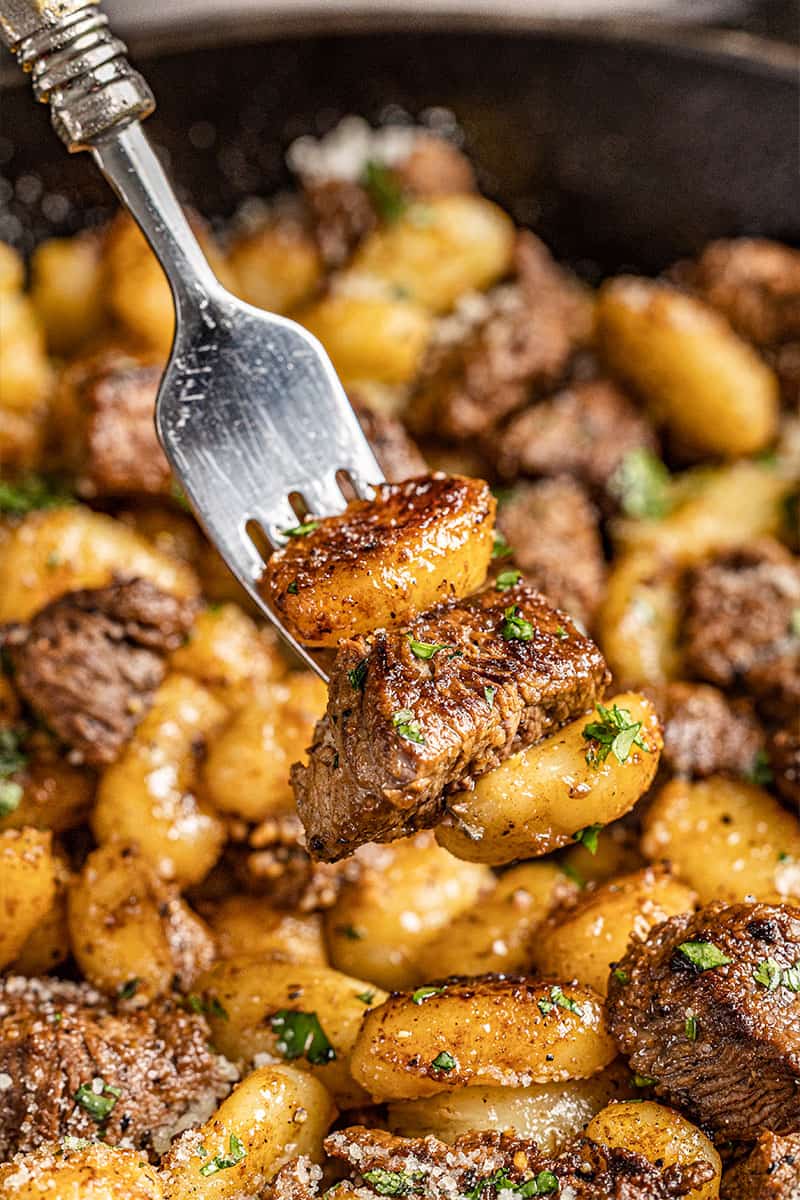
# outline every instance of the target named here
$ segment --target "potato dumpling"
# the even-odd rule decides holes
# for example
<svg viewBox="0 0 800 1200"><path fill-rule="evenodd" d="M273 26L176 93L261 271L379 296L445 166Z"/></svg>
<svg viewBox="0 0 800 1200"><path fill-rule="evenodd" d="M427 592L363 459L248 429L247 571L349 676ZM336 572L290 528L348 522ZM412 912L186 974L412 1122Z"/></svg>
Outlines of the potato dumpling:
<svg viewBox="0 0 800 1200"><path fill-rule="evenodd" d="M611 966L621 959L631 935L644 938L651 927L670 916L692 910L696 894L687 885L673 878L666 868L646 868L628 875L619 877L587 892L572 906L566 905L540 926L534 940L532 958L534 964L542 973L575 978L602 995L606 993Z"/></svg>
<svg viewBox="0 0 800 1200"><path fill-rule="evenodd" d="M52 382L52 369L46 357L43 330L29 298L20 291L24 272L21 260L11 248L0 241L0 466L29 470L38 466L44 438L47 404Z"/></svg>
<svg viewBox="0 0 800 1200"><path fill-rule="evenodd" d="M161 1162L159 1171L166 1200L236 1200L263 1195L265 1186L285 1163L297 1156L306 1156L316 1162L322 1161L322 1141L336 1114L336 1109L324 1086L314 1078L286 1066L270 1066L254 1071L245 1077L222 1103L212 1117L201 1126L179 1137ZM208 1171L208 1166L225 1162L224 1169Z"/></svg>
<svg viewBox="0 0 800 1200"><path fill-rule="evenodd" d="M364 1103L366 1095L350 1074L350 1054L364 1014L371 1004L380 1004L387 995L369 983L343 974L328 967L308 962L260 961L247 956L219 962L196 984L195 990L203 996L215 1048L232 1060L252 1061L255 1055L265 1056L276 1062L287 1061L298 1070L310 1072L326 1085L340 1109Z"/></svg>
<svg viewBox="0 0 800 1200"><path fill-rule="evenodd" d="M185 643L171 655L170 662L174 670L191 676L205 687L211 690L229 707L238 708L249 691L249 685L280 679L287 673L287 665L278 648L276 636L271 628L258 626L255 621L235 603L210 605L198 615Z"/></svg>
<svg viewBox="0 0 800 1200"><path fill-rule="evenodd" d="M557 899L573 891L574 887L555 863L540 861L515 867L505 873L489 895L481 895L471 907L443 923L438 933L424 943L416 956L416 979L423 980L454 975L470 976L496 972L516 972L530 967L537 930Z"/></svg>
<svg viewBox="0 0 800 1200"><path fill-rule="evenodd" d="M354 878L345 881L336 903L325 914L325 928L332 963L341 971L368 979L386 989L403 988L449 972L449 968L437 966L429 973L418 961L428 941L439 933L446 939L460 915L473 911L492 890L496 881L485 866L459 862L437 845L431 832L426 831L384 846L371 845L358 852L359 871ZM452 949L462 950L461 942L455 942Z"/></svg>
<svg viewBox="0 0 800 1200"><path fill-rule="evenodd" d="M602 354L612 370L635 387L649 403L657 419L663 422L678 444L699 453L727 457L752 454L766 447L777 432L778 404L778 382L773 372L752 348L737 335L725 320L701 301L664 282L625 276L608 281L600 290L597 305L597 333Z"/></svg>
<svg viewBox="0 0 800 1200"><path fill-rule="evenodd" d="M292 672L282 681L263 686L247 700L213 741L203 768L203 777L208 798L218 811L238 816L255 823L294 810L294 797L289 781L289 772L293 763L304 757L306 748L310 744L315 723L324 715L327 695L325 683L309 672Z"/></svg>
<svg viewBox="0 0 800 1200"><path fill-rule="evenodd" d="M388 385L408 384L417 372L430 336L432 321L425 309L412 301L386 293L384 289L367 288L363 291L334 291L295 314L296 319L322 343L344 383L349 386L365 379Z"/></svg>
<svg viewBox="0 0 800 1200"><path fill-rule="evenodd" d="M433 474L398 484L381 484L375 500L350 502L343 514L300 526L285 545L269 558L261 588L290 631L304 644L334 647L341 638L399 625L440 601L462 597L477 589L484 581L493 546L493 526L496 503L486 483L460 476Z"/></svg>
<svg viewBox="0 0 800 1200"><path fill-rule="evenodd" d="M136 1001L143 1003L176 988L187 993L198 974L209 967L215 956L215 944L209 929L181 898L175 887L165 884L134 847L112 843L91 852L71 888L67 907L71 949L84 976L97 988L113 996L136 979Z"/></svg>
<svg viewBox="0 0 800 1200"><path fill-rule="evenodd" d="M92 233L66 238L47 239L36 247L31 258L31 299L46 335L48 350L57 355L71 355L100 330L106 316L104 290L105 274L101 251L101 238Z"/></svg>
<svg viewBox="0 0 800 1200"><path fill-rule="evenodd" d="M499 1086L517 1087L591 1077L608 1065L616 1056L616 1048L606 1028L601 997L583 985L510 977L489 977L421 988L413 993L398 993L366 1015L352 1051L351 1068L354 1079L368 1091L374 1101L415 1099L467 1086Z"/></svg>
<svg viewBox="0 0 800 1200"><path fill-rule="evenodd" d="M319 285L322 274L322 264L314 238L298 222L277 220L235 239L229 254L229 266L235 281L235 291L243 299L254 306L270 311L284 314L306 301Z"/></svg>
<svg viewBox="0 0 800 1200"><path fill-rule="evenodd" d="M511 267L515 233L512 221L497 205L477 195L463 194L427 198L408 205L395 221L380 228L366 238L352 260L348 274L380 279L435 313L447 312L464 292L484 290L508 273Z"/></svg>
<svg viewBox="0 0 800 1200"><path fill-rule="evenodd" d="M615 679L630 687L653 685L679 678L681 674L681 655L678 643L680 618L679 569L674 562L646 549L621 554L612 564L597 621L598 640Z"/></svg>
<svg viewBox="0 0 800 1200"><path fill-rule="evenodd" d="M108 586L116 575L147 578L162 590L183 597L197 595L198 583L193 571L185 564L154 549L148 541L117 520L79 505L35 511L12 527L0 531L0 577L4 580L0 592L0 622L28 620L50 601L71 590Z"/></svg>
<svg viewBox="0 0 800 1200"><path fill-rule="evenodd" d="M800 822L764 789L745 781L718 776L696 781L675 779L666 784L656 796L644 817L642 848L649 860L669 859L678 875L697 892L702 905L714 900L740 901L748 896L766 901L800 899Z"/></svg>
<svg viewBox="0 0 800 1200"><path fill-rule="evenodd" d="M0 1190L7 1200L161 1200L164 1195L157 1170L145 1161L140 1151L111 1147L102 1142L68 1138L42 1147L0 1167Z"/></svg>
<svg viewBox="0 0 800 1200"><path fill-rule="evenodd" d="M720 1157L710 1140L702 1131L673 1109L651 1101L611 1103L593 1118L586 1129L586 1136L610 1147L627 1149L639 1154L660 1167L706 1161L714 1167L715 1176L702 1186L687 1193L687 1200L714 1200L719 1194L721 1171Z"/></svg>
<svg viewBox="0 0 800 1200"><path fill-rule="evenodd" d="M538 857L571 843L586 827L608 824L630 810L649 787L655 775L663 742L659 721L652 702L639 693L618 693L604 707L627 729L624 762L607 745L595 753L583 730L602 722L599 710L581 717L526 750L516 754L476 781L473 791L456 794L448 804L451 823L441 823L436 832L437 840L456 857L498 865L520 858ZM636 741L628 741L635 728ZM609 737L615 729L609 725Z"/></svg>
<svg viewBox="0 0 800 1200"><path fill-rule="evenodd" d="M513 1129L518 1137L533 1139L544 1154L557 1154L574 1138L580 1136L588 1120L613 1100L627 1099L635 1094L629 1069L620 1058L591 1078L554 1083L531 1084L526 1087L491 1087L473 1086L417 1100L395 1102L388 1106L388 1125L393 1132L408 1137L423 1137L434 1131L437 1138L449 1142L472 1131Z"/></svg>
<svg viewBox="0 0 800 1200"><path fill-rule="evenodd" d="M219 901L204 914L216 938L219 956L223 958L247 956L264 960L275 957L295 962L326 964L327 958L320 913L300 913L273 908L264 897L245 894L232 894Z"/></svg>
<svg viewBox="0 0 800 1200"><path fill-rule="evenodd" d="M8 781L20 789L19 802L8 811L4 805L0 817L0 830L29 826L58 833L81 826L89 813L95 796L96 780L94 772L86 768L69 765L53 745L40 749L33 746L40 735L36 734L25 741L24 756L28 761L21 769L8 777Z"/></svg>
<svg viewBox="0 0 800 1200"><path fill-rule="evenodd" d="M52 834L25 827L21 830L10 830L0 834L0 969L12 962L20 953L32 932L51 910L54 901L56 888L56 865L52 850Z"/></svg>
<svg viewBox="0 0 800 1200"><path fill-rule="evenodd" d="M32 930L10 968L12 973L32 977L45 975L69 957L70 946L67 916L67 898L72 876L66 856L55 846L53 854L55 889L52 904L47 912Z"/></svg>

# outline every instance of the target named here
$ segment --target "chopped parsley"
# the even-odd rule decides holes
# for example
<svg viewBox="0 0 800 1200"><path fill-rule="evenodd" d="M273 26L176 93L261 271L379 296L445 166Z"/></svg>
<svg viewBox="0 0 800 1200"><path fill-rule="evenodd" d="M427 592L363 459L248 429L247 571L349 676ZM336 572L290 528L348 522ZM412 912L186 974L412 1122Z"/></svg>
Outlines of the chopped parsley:
<svg viewBox="0 0 800 1200"><path fill-rule="evenodd" d="M678 952L689 962L703 971L730 964L733 960L722 952L713 942L699 941L688 941L679 945Z"/></svg>
<svg viewBox="0 0 800 1200"><path fill-rule="evenodd" d="M407 1196L410 1192L417 1190L415 1178L404 1172L391 1171L380 1168L373 1168L364 1172L362 1178L381 1196Z"/></svg>
<svg viewBox="0 0 800 1200"><path fill-rule="evenodd" d="M118 990L117 995L119 999L124 1000L130 999L134 997L138 989L140 981L139 977L134 977L123 984Z"/></svg>
<svg viewBox="0 0 800 1200"><path fill-rule="evenodd" d="M375 160L368 160L365 165L361 180L362 185L367 193L371 203L380 218L389 223L396 221L406 211L407 201L397 174L384 164Z"/></svg>
<svg viewBox="0 0 800 1200"><path fill-rule="evenodd" d="M597 851L599 833L603 829L603 825L599 824L594 824L577 831L573 836L574 840L582 845L591 855L595 855Z"/></svg>
<svg viewBox="0 0 800 1200"><path fill-rule="evenodd" d="M649 449L643 447L632 450L626 455L609 480L609 490L618 501L624 513L629 517L659 519L665 516L671 508L670 489L670 474L663 462Z"/></svg>
<svg viewBox="0 0 800 1200"><path fill-rule="evenodd" d="M73 498L58 485L37 475L28 475L14 483L0 481L0 513L15 515L24 515L35 510L62 506L73 503Z"/></svg>
<svg viewBox="0 0 800 1200"><path fill-rule="evenodd" d="M493 548L491 557L494 559L507 557L513 554L513 548L510 546L505 537L500 531L495 530L494 535Z"/></svg>
<svg viewBox="0 0 800 1200"><path fill-rule="evenodd" d="M287 587L287 594L298 595L298 585L297 580L293 580Z"/></svg>
<svg viewBox="0 0 800 1200"><path fill-rule="evenodd" d="M370 1006L373 1002L375 998L375 992L371 990L356 994L356 998L366 1006Z"/></svg>
<svg viewBox="0 0 800 1200"><path fill-rule="evenodd" d="M638 1088L642 1088L654 1086L657 1082L657 1080L651 1077L641 1074L635 1073L632 1078L633 1085Z"/></svg>
<svg viewBox="0 0 800 1200"><path fill-rule="evenodd" d="M204 1177L213 1175L220 1171L234 1167L246 1157L247 1151L244 1145L236 1135L232 1133L229 1138L229 1148L227 1154L219 1154L199 1168L199 1174Z"/></svg>
<svg viewBox="0 0 800 1200"><path fill-rule="evenodd" d="M191 511L190 505L182 488L178 482L173 478L170 484L170 495L180 508L187 512Z"/></svg>
<svg viewBox="0 0 800 1200"><path fill-rule="evenodd" d="M522 577L521 571L513 569L499 573L495 580L495 586L498 591L507 591L516 585Z"/></svg>
<svg viewBox="0 0 800 1200"><path fill-rule="evenodd" d="M545 998L540 998L537 1002L538 1008L543 1015L550 1013L556 1006L574 1013L583 1018L583 1011L579 1005L572 999L564 994L560 986L555 985L550 988L549 995L549 999Z"/></svg>
<svg viewBox="0 0 800 1200"><path fill-rule="evenodd" d="M747 781L759 786L767 786L773 782L773 773L771 769L768 755L765 749L761 748L756 753L753 759L751 767L745 774Z"/></svg>
<svg viewBox="0 0 800 1200"><path fill-rule="evenodd" d="M498 688L488 685L484 687L484 697L489 707L492 709L497 689Z"/></svg>
<svg viewBox="0 0 800 1200"><path fill-rule="evenodd" d="M23 790L21 785L14 781L0 779L0 818L4 817L15 811L19 806L23 797Z"/></svg>
<svg viewBox="0 0 800 1200"><path fill-rule="evenodd" d="M564 875L580 888L586 887L586 881L576 869L569 863L565 861L560 863L560 869Z"/></svg>
<svg viewBox="0 0 800 1200"><path fill-rule="evenodd" d="M416 744L424 744L425 740L420 730L419 724L412 710L408 709L402 709L393 714L392 722L399 736Z"/></svg>
<svg viewBox="0 0 800 1200"><path fill-rule="evenodd" d="M439 651L450 648L447 644L428 643L415 640L411 634L408 634L408 641L412 654L417 658L423 660L429 660Z"/></svg>
<svg viewBox="0 0 800 1200"><path fill-rule="evenodd" d="M528 641L532 639L534 632L532 624L521 616L518 605L512 605L504 610L504 621L501 631L502 637L507 641L513 640Z"/></svg>
<svg viewBox="0 0 800 1200"><path fill-rule="evenodd" d="M692 1042L696 1041L698 1032L698 1025L697 1018L693 1015L687 1015L685 1022L685 1033L688 1040Z"/></svg>
<svg viewBox="0 0 800 1200"><path fill-rule="evenodd" d="M307 536L320 527L320 520L311 520L296 526L281 531L282 535L288 538L294 538Z"/></svg>
<svg viewBox="0 0 800 1200"><path fill-rule="evenodd" d="M586 750L586 760L589 765L599 765L606 761L610 753L614 754L620 764L625 764L634 745L648 752L650 748L641 737L642 722L633 720L629 711L614 704L610 710L598 701L597 709L602 721L587 723L582 732L583 738L595 743Z"/></svg>
<svg viewBox="0 0 800 1200"><path fill-rule="evenodd" d="M344 937L352 941L358 941L363 940L364 935L351 924L343 924L335 926L335 932L339 935Z"/></svg>
<svg viewBox="0 0 800 1200"><path fill-rule="evenodd" d="M780 987L784 987L796 993L800 991L800 962L786 968L782 967L777 961L770 957L762 961L753 973L753 977L756 982L767 988L768 991L775 991Z"/></svg>
<svg viewBox="0 0 800 1200"><path fill-rule="evenodd" d="M27 766L27 757L20 748L20 735L12 728L0 729L0 819L17 809L23 797L23 787L18 783L9 777Z"/></svg>
<svg viewBox="0 0 800 1200"><path fill-rule="evenodd" d="M549 1170L540 1171L535 1177L517 1185L511 1180L507 1168L501 1168L492 1175L481 1180L471 1189L465 1193L466 1200L479 1200L484 1190L488 1187L492 1187L498 1195L502 1192L510 1192L521 1198L535 1197L551 1195L558 1189L559 1183L557 1177Z"/></svg>
<svg viewBox="0 0 800 1200"><path fill-rule="evenodd" d="M442 1051L431 1061L431 1066L438 1071L448 1072L456 1068L457 1064L455 1059L448 1051Z"/></svg>
<svg viewBox="0 0 800 1200"><path fill-rule="evenodd" d="M555 632L556 637L560 640L565 640L569 637L568 633L562 625L557 625Z"/></svg>
<svg viewBox="0 0 800 1200"><path fill-rule="evenodd" d="M364 657L359 661L355 667L347 672L347 676L352 688L357 691L363 691L367 673L368 665L368 657Z"/></svg>
<svg viewBox="0 0 800 1200"><path fill-rule="evenodd" d="M412 1002L416 1005L420 1005L430 997L442 994L445 990L445 986L436 986L431 985L418 988L412 995Z"/></svg>
<svg viewBox="0 0 800 1200"><path fill-rule="evenodd" d="M336 1053L324 1031L315 1012L306 1012L282 1009L274 1013L270 1018L271 1029L277 1034L276 1050L288 1060L305 1057L308 1062L315 1065L325 1064L336 1059Z"/></svg>
<svg viewBox="0 0 800 1200"><path fill-rule="evenodd" d="M191 992L184 999L184 1007L195 1013L209 1015L227 1021L230 1019L227 1011L218 999L215 997L205 1000L200 996Z"/></svg>
<svg viewBox="0 0 800 1200"><path fill-rule="evenodd" d="M629 981L628 973L623 968L615 968L613 971L613 977L622 985L626 985Z"/></svg>
<svg viewBox="0 0 800 1200"><path fill-rule="evenodd" d="M122 1093L120 1089L110 1085L106 1085L102 1078L97 1077L92 1083L81 1084L73 1096L74 1101L83 1108L98 1123L103 1122L109 1117Z"/></svg>

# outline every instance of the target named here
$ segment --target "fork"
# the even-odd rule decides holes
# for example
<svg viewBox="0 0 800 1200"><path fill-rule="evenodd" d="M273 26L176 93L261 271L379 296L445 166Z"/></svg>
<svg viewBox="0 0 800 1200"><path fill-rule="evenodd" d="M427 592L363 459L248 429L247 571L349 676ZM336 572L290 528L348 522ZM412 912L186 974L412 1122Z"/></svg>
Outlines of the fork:
<svg viewBox="0 0 800 1200"><path fill-rule="evenodd" d="M303 661L326 680L324 667L290 635L261 596L258 584L264 568L263 548L284 545L290 529L308 517L340 513L347 503L341 480L360 498L369 498L384 477L326 353L315 337L289 319L251 307L224 289L213 274L140 123L156 106L147 82L128 64L126 46L112 34L96 0L0 0L0 35L32 78L35 97L50 104L53 127L71 152L88 149L116 193L141 228L168 278L175 306L175 337L155 406L156 429L168 461L199 522L242 586Z"/></svg>

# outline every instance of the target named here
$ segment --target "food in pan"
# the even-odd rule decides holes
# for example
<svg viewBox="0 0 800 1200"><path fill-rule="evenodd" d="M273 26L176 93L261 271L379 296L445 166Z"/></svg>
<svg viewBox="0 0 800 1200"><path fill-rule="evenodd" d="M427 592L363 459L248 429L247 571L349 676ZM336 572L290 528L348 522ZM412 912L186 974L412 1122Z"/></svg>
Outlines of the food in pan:
<svg viewBox="0 0 800 1200"><path fill-rule="evenodd" d="M350 123L330 137L292 147L299 192L218 238L193 216L217 272L246 300L295 317L326 343L388 481L338 515L302 513L265 566L264 591L298 639L331 654L329 687L288 658L188 513L153 434L152 407L173 324L167 286L136 228L121 214L106 228L40 244L26 269L11 247L0 247L0 1146L2 1195L177 1200L354 1198L632 1200L789 1200L800 1186L800 451L796 356L800 340L800 253L754 237L717 241L654 280L624 275L591 290L478 190L471 164L455 145L411 126L377 131Z"/></svg>

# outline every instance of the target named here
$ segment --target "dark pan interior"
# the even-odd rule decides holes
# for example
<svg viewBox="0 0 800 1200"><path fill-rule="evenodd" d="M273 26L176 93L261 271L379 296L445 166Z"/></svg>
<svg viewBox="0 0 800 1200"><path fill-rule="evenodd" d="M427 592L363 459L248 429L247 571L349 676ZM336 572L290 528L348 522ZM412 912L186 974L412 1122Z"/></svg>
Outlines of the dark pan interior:
<svg viewBox="0 0 800 1200"><path fill-rule="evenodd" d="M631 266L651 271L718 235L756 233L800 242L800 194L798 190L798 78L780 54L746 57L669 42L569 33L453 33L432 32L298 37L268 42L147 55L139 59L159 99L159 110L148 126L186 197L207 215L228 216L247 194L269 194L287 183L282 151L299 132L322 132L348 111L379 120L396 105L413 115L440 104L452 110L483 173L483 186L553 245L557 253L592 274ZM0 191L9 201L0 230L27 248L38 238L103 218L111 197L84 154L67 158L49 128L46 111L33 105L27 88L14 88L4 94L0 159L5 178Z"/></svg>

